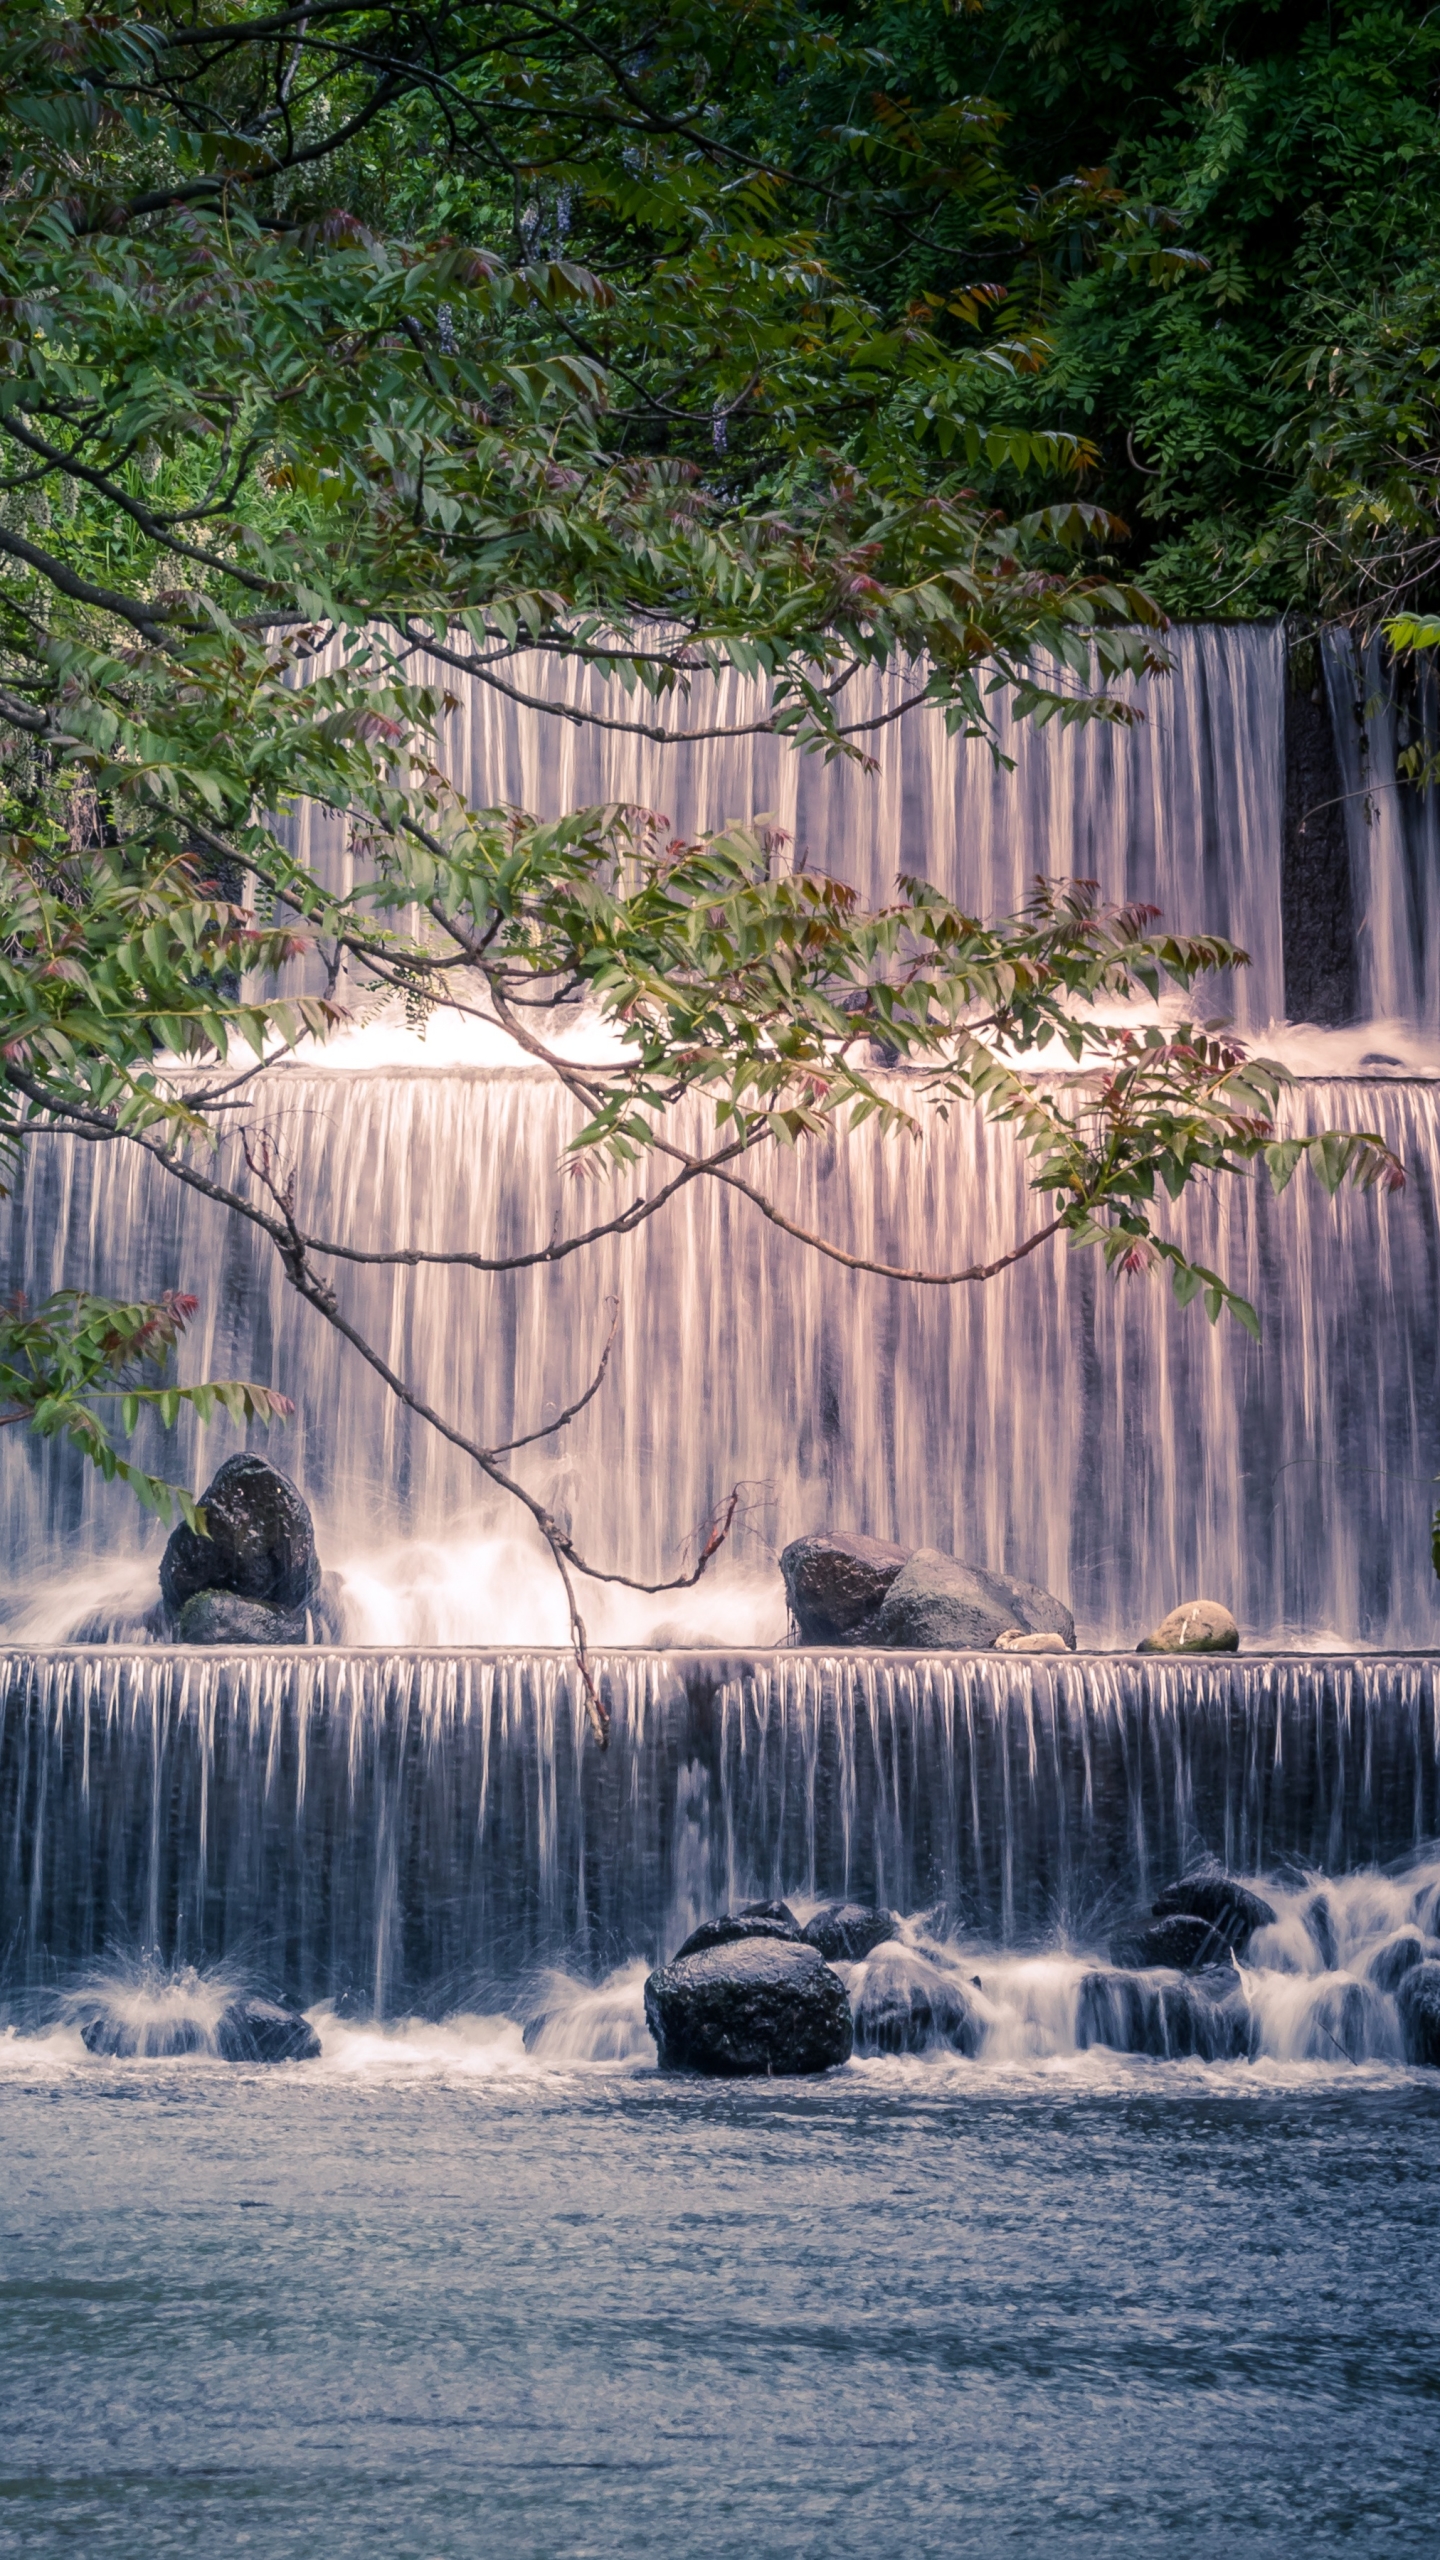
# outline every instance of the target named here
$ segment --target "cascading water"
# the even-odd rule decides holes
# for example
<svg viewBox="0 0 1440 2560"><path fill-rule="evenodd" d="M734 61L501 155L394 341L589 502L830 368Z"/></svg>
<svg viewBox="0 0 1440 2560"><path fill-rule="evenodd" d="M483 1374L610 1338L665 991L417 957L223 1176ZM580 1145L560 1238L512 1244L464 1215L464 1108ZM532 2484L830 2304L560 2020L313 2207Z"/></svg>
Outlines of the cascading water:
<svg viewBox="0 0 1440 2560"><path fill-rule="evenodd" d="M1375 961L1403 854L1412 914L1426 854L1417 830L1355 838L1350 878L1368 1008L1405 1019L1275 1037L1303 1075L1282 1106L1287 1125L1377 1127L1408 1165L1398 1201L1238 1182L1185 1203L1177 1231L1258 1304L1261 1345L1054 1246L982 1290L929 1292L844 1273L795 1247L714 1187L685 1194L648 1227L544 1275L341 1270L339 1287L365 1333L443 1410L493 1444L551 1419L589 1378L617 1299L621 1326L604 1391L525 1474L600 1564L659 1579L733 1484L746 1500L729 1558L692 1593L660 1602L588 1587L591 1637L613 1654L617 1742L592 1768L562 1660L565 1620L551 1570L454 1449L417 1423L293 1295L264 1242L120 1151L37 1144L11 1221L11 1284L196 1291L191 1372L269 1378L298 1402L272 1449L315 1504L323 1559L344 1577L347 1638L393 1655L208 1658L105 1649L102 1635L134 1641L153 1588L157 1541L63 1451L8 1437L0 1453L11 1645L43 1648L83 1633L87 1655L14 1654L7 1669L1 1933L12 1981L30 1984L117 1946L196 1964L240 1953L312 1998L429 2009L557 1963L594 1974L665 1945L682 1912L745 1890L873 1890L992 1942L1075 1931L1198 1845L1256 1868L1277 1857L1330 1869L1413 1853L1436 1827L1429 1671L1395 1662L1172 1672L1091 1658L1057 1672L870 1665L845 1674L742 1660L785 1636L777 1548L822 1521L976 1557L1067 1594L1089 1645L1128 1645L1178 1598L1206 1589L1234 1606L1248 1646L1431 1648L1438 1624L1427 1550L1437 1433L1437 1148L1429 977ZM685 830L763 812L803 859L882 897L898 869L921 871L982 912L1014 909L1037 869L1096 876L1109 894L1150 898L1177 927L1229 930L1255 957L1234 998L1252 1032L1280 1022L1295 968L1283 639L1273 629L1181 632L1175 673L1136 730L1002 731L1008 773L925 716L873 731L873 776L748 738L667 750L541 717L478 689L451 719L446 754L470 799L550 809L613 796L661 807ZM594 1216L561 1165L574 1111L552 1082L484 1033L462 1050L377 1024L318 1061L276 1068L254 1110L284 1150L311 1230L370 1242L513 1251ZM1033 1215L1011 1139L961 1120L908 1139L810 1146L766 1176L786 1212L847 1246L909 1264L987 1259ZM189 1425L142 1446L153 1463L201 1483L235 1436ZM726 1647L730 1670L667 1669L664 1648ZM516 677L558 699L586 680L540 665ZM846 1832L864 1729L872 1796ZM719 716L754 713L755 691L727 679ZM343 849L301 822L313 858L343 869ZM880 718L894 689L876 677L854 713ZM455 1659L460 1647L519 1648L511 1661Z"/></svg>
<svg viewBox="0 0 1440 2560"><path fill-rule="evenodd" d="M945 1947L987 1948L982 2019L1002 2051L1029 2024L1028 2051L1127 2040L1094 2016L1095 1955L1111 1930L1201 1849L1239 1870L1289 1877L1247 1960L1258 2048L1302 2052L1345 1995L1336 1978L1370 1984L1362 2050L1400 2055L1391 1977L1366 1968L1408 1926L1423 1955L1440 1915L1440 1867L1413 1864L1440 1824L1440 1671L1416 1661L1179 1664L974 1658L618 1656L595 1663L614 1718L609 1754L587 1747L583 1696L566 1657L272 1656L260 1663L153 1652L0 1661L0 1897L10 1920L3 1987L33 2001L118 1949L199 1970L194 2004L203 2029L206 1973L240 1964L315 2003L378 2016L529 2006L549 2044L582 2056L626 2026L630 2051L644 2043L634 1965L672 1953L698 1918L756 1897L855 1897L926 1917L904 1934L923 1962L946 1964ZM1325 1892L1316 1874L1409 1859L1411 1872ZM1077 1951L1027 1971L993 1959L1057 1946ZM596 2007L575 1985L620 1971ZM162 1974L154 1997L174 2008L174 1978Z"/></svg>

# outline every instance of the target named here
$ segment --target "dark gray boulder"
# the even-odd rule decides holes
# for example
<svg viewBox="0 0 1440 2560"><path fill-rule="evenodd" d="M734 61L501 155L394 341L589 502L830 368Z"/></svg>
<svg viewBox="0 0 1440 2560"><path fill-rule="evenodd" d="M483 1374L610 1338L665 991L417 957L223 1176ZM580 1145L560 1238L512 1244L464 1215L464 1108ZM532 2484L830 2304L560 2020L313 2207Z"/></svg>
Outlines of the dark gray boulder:
<svg viewBox="0 0 1440 2560"><path fill-rule="evenodd" d="M320 2039L301 2011L291 2005L252 1995L235 1999L223 2012L216 2030L215 2049L221 2058L232 2063L276 2063L317 2059L321 2052Z"/></svg>
<svg viewBox="0 0 1440 2560"><path fill-rule="evenodd" d="M1192 1914L1175 1914L1146 1927L1120 1933L1111 1944L1111 1964L1128 1971L1164 1968L1186 1972L1227 1959L1229 1951L1222 1933L1209 1922Z"/></svg>
<svg viewBox="0 0 1440 2560"><path fill-rule="evenodd" d="M1440 1960L1427 1959L1407 1972L1395 1995L1407 2058L1411 2063L1440 2068Z"/></svg>
<svg viewBox="0 0 1440 2560"><path fill-rule="evenodd" d="M1256 1930L1274 1923L1277 1914L1271 1905L1215 1864L1196 1869L1164 1889L1151 1906L1156 1919L1182 1915L1196 1916L1211 1925L1231 1951L1242 1956Z"/></svg>
<svg viewBox="0 0 1440 2560"><path fill-rule="evenodd" d="M1097 1972L1083 1978L1078 1995L1075 2034L1080 2051L1096 2046L1157 2059L1196 2058L1206 2061L1249 2060L1257 2048L1257 2031L1233 1968L1227 1967L1154 1984L1128 1972Z"/></svg>
<svg viewBox="0 0 1440 2560"><path fill-rule="evenodd" d="M855 2050L864 2055L914 2054L944 2048L974 2058L984 2041L984 2021L962 1984L909 1948L886 1948L870 1960L852 1986Z"/></svg>
<svg viewBox="0 0 1440 2560"><path fill-rule="evenodd" d="M167 2059L209 2051L211 2038L202 2019L189 2015L127 2015L124 2009L106 2007L86 2018L81 2027L82 2042L92 2055L107 2058Z"/></svg>
<svg viewBox="0 0 1440 2560"><path fill-rule="evenodd" d="M222 1464L201 1498L207 1525L203 1538L183 1522L172 1533L164 1551L159 1578L166 1608L177 1617L187 1600L203 1592L227 1592L285 1610L303 1610L318 1592L321 1578L309 1508L293 1482L262 1458L243 1453Z"/></svg>
<svg viewBox="0 0 1440 2560"><path fill-rule="evenodd" d="M287 1647L307 1641L307 1612L286 1610L269 1602L246 1598L229 1591L206 1589L194 1594L184 1602L174 1622L173 1635L179 1643L200 1646L258 1645Z"/></svg>
<svg viewBox="0 0 1440 2560"><path fill-rule="evenodd" d="M1370 2059L1399 2059L1400 2040L1396 2030L1395 2007L1369 1982L1347 1979L1319 1987L1306 2015L1302 2043L1303 2057L1329 2063L1339 2060L1354 2064Z"/></svg>
<svg viewBox="0 0 1440 2560"><path fill-rule="evenodd" d="M845 1985L814 1949L802 1943L752 1937L679 1958L648 1976L644 1991L646 2019L663 2069L688 2069L713 2076L806 2075L819 2073L850 2059L854 2032Z"/></svg>
<svg viewBox="0 0 1440 2560"><path fill-rule="evenodd" d="M1406 1928L1388 1938L1371 1955L1365 1969L1368 1979L1383 1993L1395 1995L1406 1975L1434 1954L1434 1942L1426 1939L1418 1929Z"/></svg>
<svg viewBox="0 0 1440 2560"><path fill-rule="evenodd" d="M1023 1633L1057 1633L1071 1650L1075 1643L1074 1620L1066 1605L1044 1590L957 1560L937 1550L923 1548L915 1552L889 1586L874 1625L874 1641L881 1646L942 1650L991 1649L999 1635L1017 1626Z"/></svg>
<svg viewBox="0 0 1440 2560"><path fill-rule="evenodd" d="M872 1538L840 1532L820 1531L791 1542L780 1556L788 1603L806 1645L846 1645L860 1642L894 1580L906 1563L908 1550Z"/></svg>
<svg viewBox="0 0 1440 2560"><path fill-rule="evenodd" d="M1326 1970L1335 1970L1338 1965L1338 1943L1333 1914L1328 1898L1321 1892L1315 1895L1302 1911L1301 1917Z"/></svg>
<svg viewBox="0 0 1440 2560"><path fill-rule="evenodd" d="M737 1943L747 1939L768 1939L794 1943L800 1942L802 1934L797 1921L785 1905L753 1907L734 1914L725 1914L700 1924L686 1939L670 1962L675 1963L709 1949Z"/></svg>
<svg viewBox="0 0 1440 2560"><path fill-rule="evenodd" d="M814 1915L801 1932L805 1941L815 1947L828 1963L857 1962L868 1956L873 1949L896 1935L896 1916L891 1911L855 1903L839 1903L830 1905Z"/></svg>

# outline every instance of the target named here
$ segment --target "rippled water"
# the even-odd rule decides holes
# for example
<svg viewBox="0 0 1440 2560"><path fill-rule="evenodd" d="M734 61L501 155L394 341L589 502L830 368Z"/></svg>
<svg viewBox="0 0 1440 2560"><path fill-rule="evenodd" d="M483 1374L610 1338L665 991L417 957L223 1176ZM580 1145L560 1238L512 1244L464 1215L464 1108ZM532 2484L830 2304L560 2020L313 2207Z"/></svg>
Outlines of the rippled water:
<svg viewBox="0 0 1440 2560"><path fill-rule="evenodd" d="M554 1975L531 1986L529 2047L517 2017L367 2026L318 2010L321 2061L267 2072L211 2061L96 2061L80 2041L78 1992L45 2032L0 2036L0 2554L256 2554L256 2560L489 2560L646 2554L921 2560L947 2555L1431 2553L1440 2480L1440 2076L1395 2061L1393 2003L1375 1995L1354 2061L1322 2026L1401 1925L1432 1925L1440 1869L1266 1886L1278 1911L1241 1976L1259 2027L1255 2060L1219 2065L1074 2051L1077 1992L1095 1957L931 1946L921 1917L904 1925L916 1957L972 1982L989 2022L983 2054L858 2061L822 2081L725 2084L661 2077L649 2056L637 1964L595 1989ZM221 1976L148 1978L141 1967L108 1986L136 2019L214 2007Z"/></svg>
<svg viewBox="0 0 1440 2560"><path fill-rule="evenodd" d="M1434 2550L1440 2345L1440 2086L1400 2072L1081 2061L989 2071L944 2061L855 2065L827 2082L717 2088L614 2067L555 2073L526 2062L516 2033L459 2028L387 2037L339 2036L313 2073L236 2074L217 2064L80 2066L52 2049L7 2052L0 2107L5 2162L0 2552L371 2555L858 2555L883 2560L966 2553L1417 2554Z"/></svg>

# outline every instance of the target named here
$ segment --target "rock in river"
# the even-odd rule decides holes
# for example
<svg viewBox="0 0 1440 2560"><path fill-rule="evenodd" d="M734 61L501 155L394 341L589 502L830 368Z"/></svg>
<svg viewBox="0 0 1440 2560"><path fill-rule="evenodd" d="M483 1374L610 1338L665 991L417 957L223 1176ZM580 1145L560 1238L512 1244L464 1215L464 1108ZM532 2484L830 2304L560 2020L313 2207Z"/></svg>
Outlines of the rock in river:
<svg viewBox="0 0 1440 2560"><path fill-rule="evenodd" d="M177 1617L187 1600L203 1592L226 1592L287 1611L303 1610L318 1592L321 1578L309 1508L293 1483L264 1459L244 1453L224 1462L201 1497L207 1525L204 1537L183 1523L172 1532L162 1559L160 1578L165 1607Z"/></svg>
<svg viewBox="0 0 1440 2560"><path fill-rule="evenodd" d="M715 2076L816 2074L849 2059L853 2044L851 2012L844 1984L813 1948L801 1943L750 1937L679 1958L648 1976L644 1992L646 2017L662 2069L688 2069Z"/></svg>
<svg viewBox="0 0 1440 2560"><path fill-rule="evenodd" d="M795 1917L783 1901L744 1906L738 1913L721 1915L701 1923L685 1940L670 1962L675 1963L711 1948L733 1944L749 1938L798 1942L803 1934Z"/></svg>
<svg viewBox="0 0 1440 2560"><path fill-rule="evenodd" d="M1395 1994L1408 2060L1421 2065L1440 2066L1440 1961L1428 1959L1406 1973Z"/></svg>
<svg viewBox="0 0 1440 2560"><path fill-rule="evenodd" d="M1239 1628L1231 1612L1218 1602L1200 1599L1187 1602L1170 1611L1155 1629L1138 1643L1136 1651L1149 1654L1184 1654L1238 1651Z"/></svg>
<svg viewBox="0 0 1440 2560"><path fill-rule="evenodd" d="M1160 1967L1187 1972L1228 1960L1229 1950L1222 1932L1207 1920L1192 1914L1177 1914L1160 1920L1151 1926L1121 1933L1111 1944L1111 1961L1118 1968L1137 1971Z"/></svg>
<svg viewBox="0 0 1440 2560"><path fill-rule="evenodd" d="M805 1645L846 1645L864 1641L864 1631L876 1614L888 1590L907 1561L908 1550L864 1536L826 1530L800 1538L786 1547L780 1559L789 1605Z"/></svg>
<svg viewBox="0 0 1440 2560"><path fill-rule="evenodd" d="M1237 1956L1243 1955L1255 1930L1273 1924L1277 1916L1272 1906L1217 1865L1208 1865L1195 1869L1163 1890L1151 1907L1157 1920L1185 1914L1208 1922Z"/></svg>
<svg viewBox="0 0 1440 2560"><path fill-rule="evenodd" d="M1074 1620L1066 1605L1039 1587L1022 1583L957 1560L937 1550L924 1548L915 1552L889 1586L875 1623L874 1640L882 1646L942 1650L990 1649L999 1636L1017 1629L1026 1634L1058 1634L1068 1650L1075 1645Z"/></svg>
<svg viewBox="0 0 1440 2560"><path fill-rule="evenodd" d="M856 2052L869 2055L918 2053L944 2047L973 2058L984 2040L984 2020L962 1985L910 1947L883 1947L864 1967L852 1984Z"/></svg>
<svg viewBox="0 0 1440 2560"><path fill-rule="evenodd" d="M216 2049L222 2059L234 2063L271 2063L317 2059L322 2051L319 2038L299 2008L253 1995L236 1998L223 2012L216 2030Z"/></svg>
<svg viewBox="0 0 1440 2560"><path fill-rule="evenodd" d="M178 1643L217 1647L235 1645L288 1646L307 1641L307 1611L283 1609L270 1602L246 1598L225 1590L204 1589L191 1595L184 1603L173 1625Z"/></svg>
<svg viewBox="0 0 1440 2560"><path fill-rule="evenodd" d="M801 1934L807 1943L815 1947L827 1962L859 1962L878 1946L896 1935L896 1915L885 1909L854 1903L837 1903L825 1907L811 1918Z"/></svg>

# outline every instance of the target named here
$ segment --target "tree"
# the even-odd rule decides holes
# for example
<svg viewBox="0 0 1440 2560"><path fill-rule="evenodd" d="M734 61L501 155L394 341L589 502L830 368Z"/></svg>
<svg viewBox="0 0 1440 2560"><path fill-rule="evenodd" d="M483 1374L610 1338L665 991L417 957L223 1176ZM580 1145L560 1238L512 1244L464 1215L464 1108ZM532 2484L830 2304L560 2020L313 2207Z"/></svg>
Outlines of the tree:
<svg viewBox="0 0 1440 2560"><path fill-rule="evenodd" d="M534 1520L564 1580L583 1670L577 1578L601 1574L507 1462L555 1424L493 1449L466 1438L347 1319L343 1264L424 1259L408 1241L317 1237L264 1134L249 1141L247 1189L220 1180L210 1142L285 1049L334 1027L349 973L420 1005L483 1008L582 1103L581 1154L656 1170L637 1203L488 1269L542 1265L652 1216L690 1182L726 1182L784 1226L754 1177L768 1148L871 1117L899 1130L922 1108L977 1107L1016 1126L1033 1162L1039 1223L1020 1254L1060 1231L1127 1271L1166 1261L1180 1298L1254 1315L1155 1224L1156 1197L1263 1160L1282 1186L1305 1154L1327 1184L1402 1178L1378 1138L1277 1140L1270 1110L1281 1073L1199 1025L1102 1021L1093 1009L1241 962L1222 939L1165 935L1146 911L1107 912L1084 885L1042 884L1025 916L986 925L913 880L873 916L835 881L788 872L750 832L677 845L635 811L578 811L557 825L460 803L435 753L446 698L411 675L417 648L466 680L513 690L526 651L583 661L614 685L614 724L653 733L667 697L694 711L708 673L732 663L767 680L760 720L811 753L863 754L844 705L854 669L898 660L958 737L984 740L996 684L1034 718L1131 717L1113 677L1163 668L1158 608L1081 549L1116 539L1114 520L1074 495L1021 514L979 502L957 470L1082 472L1082 445L987 416L986 402L1041 357L1032 331L1000 332L981 287L890 311L835 270L810 179L760 145L811 64L871 82L869 122L844 137L854 220L934 198L973 206L977 242L1009 220L991 112L960 105L917 129L874 82L882 69L803 5L670 5L651 17L581 6L213 6L97 14L21 0L0 50L0 297L10 369L0 389L0 721L5 723L0 1130L13 1153L53 1126L148 1152L169 1176L262 1229L302 1298ZM8 1318L9 1391L18 1409L119 1469L94 1407L109 1378L134 1418L136 1360L174 1340L178 1310L105 1310L92 1298ZM278 817L303 798L344 815L369 875L342 898L295 860ZM532 1025L581 992L626 1036L618 1064L579 1074ZM686 1093L712 1102L714 1141L700 1157L676 1147L666 1116ZM272 972L300 949L324 961L325 991L281 1001ZM182 1392L263 1414L267 1390L223 1382ZM874 1074L875 1047L920 1071L905 1095ZM999 1266L900 1275L932 1287L981 1283Z"/></svg>

